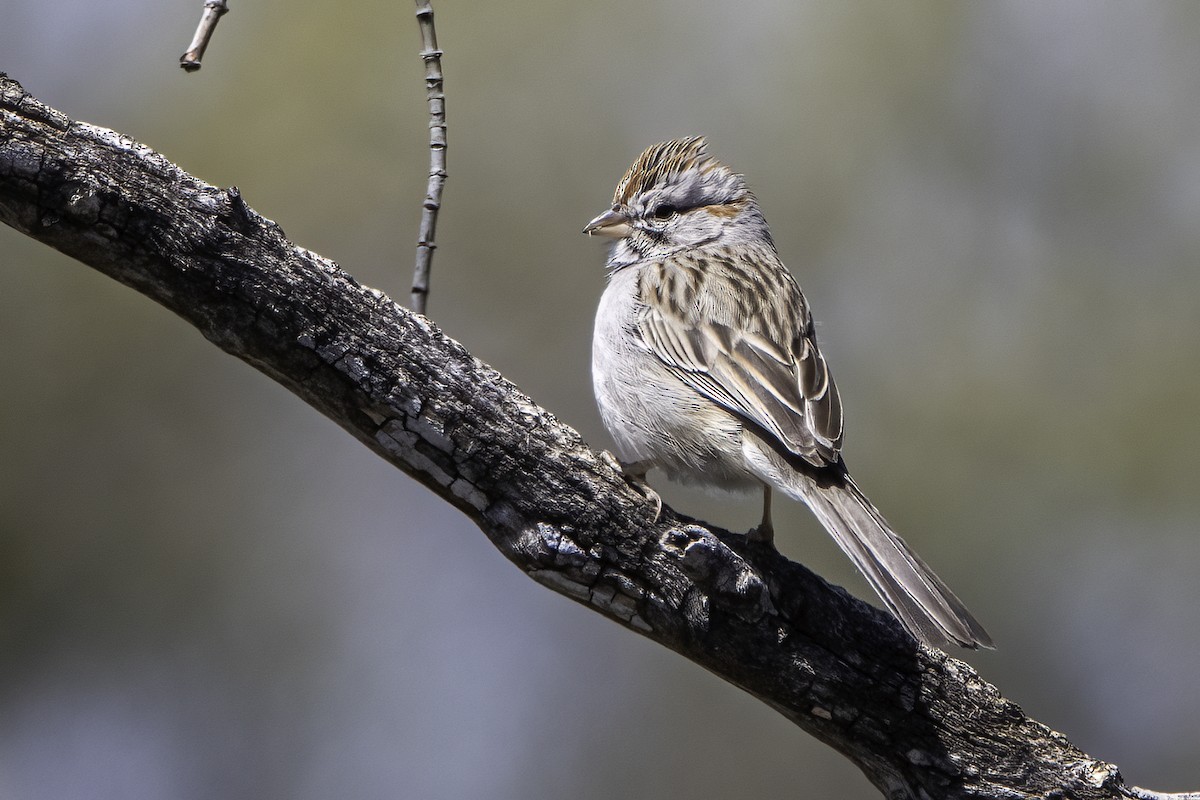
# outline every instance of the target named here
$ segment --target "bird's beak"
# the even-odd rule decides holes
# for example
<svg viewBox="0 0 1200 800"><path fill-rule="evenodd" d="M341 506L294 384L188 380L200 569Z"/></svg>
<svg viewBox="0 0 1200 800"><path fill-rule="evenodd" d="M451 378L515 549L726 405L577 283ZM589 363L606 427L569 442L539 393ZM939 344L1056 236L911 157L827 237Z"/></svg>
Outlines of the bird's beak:
<svg viewBox="0 0 1200 800"><path fill-rule="evenodd" d="M590 235L598 235L615 239L623 238L629 234L632 229L625 214L615 209L610 209L590 221L583 229L583 233Z"/></svg>

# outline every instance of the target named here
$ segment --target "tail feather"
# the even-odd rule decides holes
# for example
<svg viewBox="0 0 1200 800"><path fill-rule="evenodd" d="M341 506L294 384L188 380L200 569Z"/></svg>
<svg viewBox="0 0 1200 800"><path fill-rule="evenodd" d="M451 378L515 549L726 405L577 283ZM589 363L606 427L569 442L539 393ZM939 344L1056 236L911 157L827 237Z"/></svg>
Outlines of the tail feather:
<svg viewBox="0 0 1200 800"><path fill-rule="evenodd" d="M959 599L895 532L846 474L843 480L831 485L823 485L806 480L802 490L795 493L796 498L806 503L842 549L853 561L889 609L913 635L928 645L942 647L952 644L967 648L994 647L992 639ZM790 495L792 487L785 487Z"/></svg>

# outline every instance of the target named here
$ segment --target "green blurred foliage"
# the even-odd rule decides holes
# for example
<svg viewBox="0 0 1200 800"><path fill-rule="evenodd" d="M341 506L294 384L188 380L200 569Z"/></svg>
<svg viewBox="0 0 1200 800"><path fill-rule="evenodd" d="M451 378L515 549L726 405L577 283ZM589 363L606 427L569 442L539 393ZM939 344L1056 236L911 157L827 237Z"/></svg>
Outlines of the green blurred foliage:
<svg viewBox="0 0 1200 800"><path fill-rule="evenodd" d="M591 315L603 284L603 251L578 233L643 146L670 136L705 132L713 152L747 175L820 322L820 335L848 407L847 458L868 493L989 626L1001 649L969 658L1009 696L1138 783L1162 789L1197 788L1200 536L1200 423L1200 6L1183 2L633 3L436 4L448 91L449 171L429 312L442 327L601 447L607 442L591 404L588 363ZM358 797L485 798L654 796L877 797L845 761L729 685L526 580L460 517L302 404L140 296L6 229L0 235L0 375L0 797ZM198 17L201 2L8 0L0 27L0 67L65 114L134 135L208 182L239 186L253 207L363 281L405 300L427 161L424 96L415 25L405 4L231 3L198 75L174 67ZM780 508L781 549L867 598L869 591L801 507ZM667 485L667 502L724 525L747 528L757 513L753 499L711 498Z"/></svg>

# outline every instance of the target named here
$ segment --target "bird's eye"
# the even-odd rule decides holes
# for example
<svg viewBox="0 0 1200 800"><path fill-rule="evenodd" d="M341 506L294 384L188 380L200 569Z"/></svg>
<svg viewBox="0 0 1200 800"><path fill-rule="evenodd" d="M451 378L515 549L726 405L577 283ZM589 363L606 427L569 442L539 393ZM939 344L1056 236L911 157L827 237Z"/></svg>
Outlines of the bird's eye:
<svg viewBox="0 0 1200 800"><path fill-rule="evenodd" d="M654 208L652 213L655 218L660 220L667 219L676 214L678 210L675 206L667 204L661 204Z"/></svg>

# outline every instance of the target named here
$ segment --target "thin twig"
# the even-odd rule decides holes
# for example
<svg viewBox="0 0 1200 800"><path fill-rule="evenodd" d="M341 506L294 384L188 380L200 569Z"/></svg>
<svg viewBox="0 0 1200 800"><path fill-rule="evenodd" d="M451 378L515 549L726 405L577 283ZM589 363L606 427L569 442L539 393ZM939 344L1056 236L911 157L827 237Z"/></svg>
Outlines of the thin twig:
<svg viewBox="0 0 1200 800"><path fill-rule="evenodd" d="M430 173L419 229L412 292L412 308L424 315L429 291L429 278L435 242L435 230L446 174L446 139L445 102L441 61L442 52L437 46L433 11L429 0L416 0L416 15L419 26L422 47L420 55L425 64L425 77L430 120Z"/></svg>
<svg viewBox="0 0 1200 800"><path fill-rule="evenodd" d="M180 65L186 72L193 72L201 69L201 60L212 36L220 17L228 11L225 0L206 0L202 16L197 28L193 39L187 50L180 58Z"/></svg>

